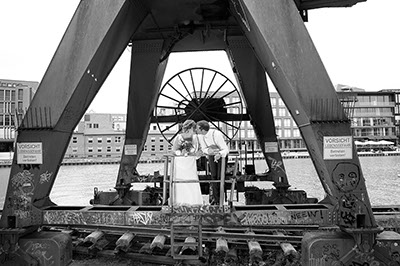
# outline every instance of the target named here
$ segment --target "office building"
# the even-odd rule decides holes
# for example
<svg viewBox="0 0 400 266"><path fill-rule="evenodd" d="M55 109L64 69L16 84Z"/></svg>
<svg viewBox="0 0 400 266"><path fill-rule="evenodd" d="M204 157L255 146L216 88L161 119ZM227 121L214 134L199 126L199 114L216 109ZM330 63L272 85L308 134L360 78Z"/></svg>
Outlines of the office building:
<svg viewBox="0 0 400 266"><path fill-rule="evenodd" d="M14 142L16 138L16 134L18 125L26 111L39 85L39 82L16 80L0 79L0 152L8 152L14 150Z"/></svg>
<svg viewBox="0 0 400 266"><path fill-rule="evenodd" d="M348 115L351 121L351 126L354 139L359 141L378 140L382 140L391 141L397 144L398 136L396 133L395 110L396 102L395 93L391 91L383 91L371 92L349 87L344 88L338 88L337 93L339 98L348 111Z"/></svg>

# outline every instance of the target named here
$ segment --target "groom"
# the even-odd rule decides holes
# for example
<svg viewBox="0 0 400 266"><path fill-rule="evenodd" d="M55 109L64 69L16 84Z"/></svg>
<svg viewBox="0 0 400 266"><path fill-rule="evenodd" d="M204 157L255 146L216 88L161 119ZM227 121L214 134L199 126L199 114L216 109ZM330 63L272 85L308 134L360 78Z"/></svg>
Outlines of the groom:
<svg viewBox="0 0 400 266"><path fill-rule="evenodd" d="M210 129L209 122L202 120L197 123L197 134L204 136L201 138L199 138L200 145L203 153L207 155L210 167L211 177L212 180L220 180L221 174L222 160L226 160L229 152L229 149L224 139L224 137L221 131L214 129ZM210 190L209 201L211 205L218 205L220 200L220 183L214 182L210 184Z"/></svg>

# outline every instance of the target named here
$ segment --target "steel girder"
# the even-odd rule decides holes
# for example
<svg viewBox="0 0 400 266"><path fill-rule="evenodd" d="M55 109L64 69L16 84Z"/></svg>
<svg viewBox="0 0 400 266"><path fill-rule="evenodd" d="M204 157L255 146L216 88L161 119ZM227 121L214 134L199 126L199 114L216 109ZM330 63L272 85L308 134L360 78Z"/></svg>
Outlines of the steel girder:
<svg viewBox="0 0 400 266"><path fill-rule="evenodd" d="M15 215L17 227L40 223L29 213L29 208L38 208L51 204L48 198L72 132L124 49L148 13L144 5L151 7L156 1L149 2L135 1L82 1L79 6L51 62L30 108L31 113L35 110L51 110L51 116L43 118L49 126L43 131L40 115L30 117L37 117L20 129L17 142L43 142L43 165L20 165L14 159L1 226L7 227L6 217ZM376 227L357 154L353 146L353 158L342 162L323 159L323 137L328 136L351 136L350 126L323 65L305 28L294 2L289 0L254 1L248 0L230 0L231 12L239 23L263 67L268 73L300 129L329 200L337 205L339 215L337 223L344 227L356 227L361 223L367 227ZM133 137L128 136L127 145L131 141L135 144L148 126L147 119L139 119L140 125L137 130L127 126ZM26 191L22 191L15 184L27 180L31 183ZM136 120L137 114L133 111L128 111ZM147 115L153 103L149 103L146 110ZM27 209L20 208L19 202L23 202ZM148 99L154 99L154 88ZM143 97L145 89L137 94ZM206 10L202 10L202 15L206 14ZM137 147L139 152L143 144ZM143 36L147 31L140 31ZM155 64L150 64L154 71ZM157 85L158 81L151 83Z"/></svg>
<svg viewBox="0 0 400 266"><path fill-rule="evenodd" d="M274 184L277 188L288 188L289 186L279 147L275 129L274 117L272 112L268 87L265 72L252 50L246 38L242 37L227 37L228 48L227 49L230 56L237 80L240 85L247 107L247 112L250 116L253 127L270 171L269 174L273 176Z"/></svg>
<svg viewBox="0 0 400 266"><path fill-rule="evenodd" d="M376 223L374 219L359 160L356 153L356 147L352 144L352 158L341 160L324 160L324 137L339 136L352 136L349 121L344 113L330 79L293 1L289 0L276 0L266 1L244 0L242 1L233 1L231 6L232 12L241 25L260 62L267 72L298 126L309 151L310 155L327 195L326 199L335 205L338 211L337 220L338 225L345 228L376 228Z"/></svg>
<svg viewBox="0 0 400 266"><path fill-rule="evenodd" d="M138 1L117 0L113 1L104 0L102 1L81 1L31 103L30 108L18 132L17 143L42 143L43 164L18 164L16 154L13 160L5 203L0 224L1 227L23 227L42 223L35 209L53 204L48 198L73 131L130 40L133 34L148 13Z"/></svg>
<svg viewBox="0 0 400 266"><path fill-rule="evenodd" d="M145 143L150 124L150 120L156 103L158 93L164 74L168 59L167 58L160 63L163 50L163 40L154 40L150 41L135 41L132 43L131 56L131 72L129 89L126 138L116 185L123 185L129 183L133 175L137 174L136 167L139 161L141 153ZM131 151L127 152L125 147L130 147Z"/></svg>

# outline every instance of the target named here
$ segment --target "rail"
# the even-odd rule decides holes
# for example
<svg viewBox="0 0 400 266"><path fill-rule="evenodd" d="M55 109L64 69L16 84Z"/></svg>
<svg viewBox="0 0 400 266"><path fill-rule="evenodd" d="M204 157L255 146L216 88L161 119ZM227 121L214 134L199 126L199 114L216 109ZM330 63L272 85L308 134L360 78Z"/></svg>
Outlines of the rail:
<svg viewBox="0 0 400 266"><path fill-rule="evenodd" d="M237 174L238 161L236 158L234 168L233 177L235 177L230 180L226 180L225 175L226 177L225 167L226 169L226 160L221 159L222 163L220 176L221 176L220 180L213 180L209 179L199 180L200 179L194 180L175 180L175 157L177 156L171 155L165 155L164 168L163 191L163 198L162 203L163 205L167 203L167 186L169 189L169 201L168 205L172 206L173 202L174 188L174 183L220 183L220 199L219 206L223 206L224 202L225 184L227 182L233 184L231 185L230 202L234 201L233 200L233 194L235 187L236 180L235 178ZM172 171L169 175L169 168Z"/></svg>

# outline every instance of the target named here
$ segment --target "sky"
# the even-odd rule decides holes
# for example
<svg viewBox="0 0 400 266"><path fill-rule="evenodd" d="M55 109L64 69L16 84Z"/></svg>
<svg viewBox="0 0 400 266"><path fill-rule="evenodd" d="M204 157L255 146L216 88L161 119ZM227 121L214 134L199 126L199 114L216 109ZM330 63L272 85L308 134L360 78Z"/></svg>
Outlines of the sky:
<svg viewBox="0 0 400 266"><path fill-rule="evenodd" d="M306 26L329 75L333 84L342 84L360 88L370 91L377 91L383 89L400 89L400 15L400 0L368 0L349 8L326 8L309 11L309 21ZM73 15L80 0L0 0L0 79L35 81L40 82ZM100 113L126 113L126 101L120 101L126 98L128 93L130 52L127 48L105 82L88 110ZM224 52L203 52L186 54L171 54L164 81L181 70L193 67L206 67L214 69L233 79L229 63ZM105 102L115 102L115 104L105 104ZM114 93L116 89L120 90L118 94Z"/></svg>

